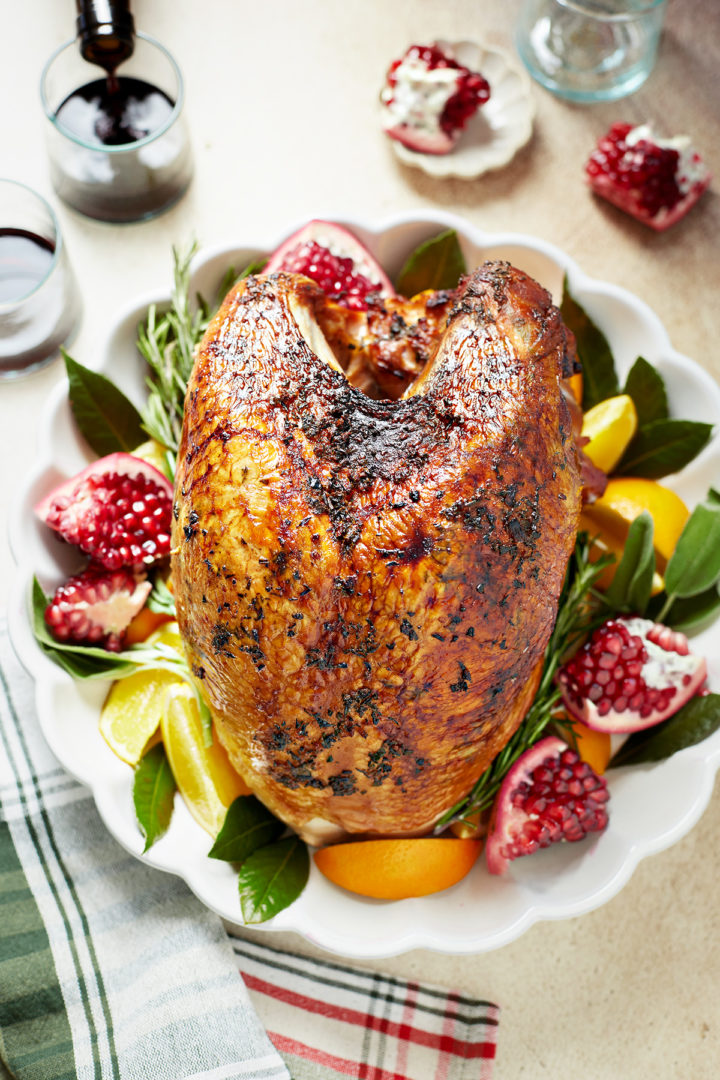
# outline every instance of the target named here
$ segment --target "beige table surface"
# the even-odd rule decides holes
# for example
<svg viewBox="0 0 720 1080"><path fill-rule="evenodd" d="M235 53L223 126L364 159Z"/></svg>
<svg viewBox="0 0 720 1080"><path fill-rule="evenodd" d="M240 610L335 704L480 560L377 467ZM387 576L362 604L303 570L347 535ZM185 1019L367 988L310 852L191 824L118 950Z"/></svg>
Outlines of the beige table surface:
<svg viewBox="0 0 720 1080"><path fill-rule="evenodd" d="M720 178L720 6L713 0L671 0L658 66L643 89L616 105L585 107L563 103L534 85L537 116L534 137L509 168L476 181L437 181L399 164L376 125L376 95L388 61L413 40L476 38L511 49L517 0L262 0L133 0L138 27L163 40L185 72L197 171L191 192L175 209L152 222L120 228L86 221L58 204L50 190L37 85L43 59L73 32L73 0L41 0L8 4L0 40L0 174L32 184L55 204L84 295L85 317L73 353L90 366L109 318L135 295L168 285L170 246L196 234L204 245L242 237L244 229L275 236L285 224L314 216L356 215L370 219L418 208L449 208L485 229L511 229L540 236L569 252L590 275L625 286L648 302L662 318L676 347L720 378L719 199L711 190L687 220L667 235L657 235L590 197L582 182L582 165L596 137L616 119L655 120L667 134L690 131ZM601 909L582 918L536 926L513 944L487 955L452 957L420 951L369 965L495 1000L503 1006L496 1079L693 1080L720 1077L720 792L696 828L672 849L643 862L620 894ZM38 409L62 373L55 363L40 374L0 387L0 509L3 515L33 458ZM0 604L6 599L13 568L4 537L0 541ZM299 937L285 935L271 940L311 952Z"/></svg>

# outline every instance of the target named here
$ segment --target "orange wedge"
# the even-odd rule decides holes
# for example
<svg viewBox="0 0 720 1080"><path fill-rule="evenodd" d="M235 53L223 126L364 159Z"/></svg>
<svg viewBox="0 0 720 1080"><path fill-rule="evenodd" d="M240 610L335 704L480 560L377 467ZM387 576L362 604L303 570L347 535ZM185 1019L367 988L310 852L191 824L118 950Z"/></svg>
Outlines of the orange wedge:
<svg viewBox="0 0 720 1080"><path fill-rule="evenodd" d="M460 881L471 869L482 849L482 842L471 839L412 838L363 841L343 843L324 848L315 853L314 859L321 872L334 883L352 892L372 898L394 900L427 895L446 889Z"/></svg>

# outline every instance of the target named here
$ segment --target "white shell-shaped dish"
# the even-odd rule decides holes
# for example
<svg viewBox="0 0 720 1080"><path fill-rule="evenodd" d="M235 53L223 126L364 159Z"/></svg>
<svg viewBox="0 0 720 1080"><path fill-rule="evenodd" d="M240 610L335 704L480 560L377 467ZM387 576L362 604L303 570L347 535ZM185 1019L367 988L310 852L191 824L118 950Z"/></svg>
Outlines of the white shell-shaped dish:
<svg viewBox="0 0 720 1080"><path fill-rule="evenodd" d="M601 836L579 844L563 845L515 862L505 878L491 878L481 861L459 885L433 896L390 903L365 900L333 886L313 867L308 886L297 901L262 927L269 931L296 931L318 946L344 956L381 957L420 947L458 954L476 953L508 944L540 919L568 919L600 906L620 890L641 858L669 846L690 830L708 803L720 757L720 731L662 763L610 771L610 826ZM29 598L33 573L50 592L77 564L72 548L59 542L34 516L32 507L61 480L78 472L92 457L73 426L65 385L57 386L38 425L42 436L38 462L11 514L11 545L19 566L10 611L11 637L22 662L37 679L36 697L41 726L50 747L67 770L92 789L100 813L112 835L141 861L183 877L204 904L236 924L242 921L235 875L228 865L208 858L209 838L178 799L169 832L145 856L131 805L132 772L108 748L98 731L98 715L109 684L75 682L41 653L29 627ZM345 220L393 277L416 245L448 227L457 229L469 267L487 258L506 258L538 279L559 299L566 273L572 293L607 334L622 378L640 352L663 372L674 414L714 422L720 414L720 389L699 366L674 351L659 319L645 304L621 288L588 278L570 258L548 243L518 234L485 234L452 215L436 212L392 219L381 225ZM134 346L136 331L150 301L167 302L168 293L139 298L112 320L99 365L138 404L143 399L143 366ZM201 253L194 261L190 292L213 298L229 264L239 268L260 254L271 251L292 229L275 236L248 238ZM693 506L720 477L720 439L718 435L683 473L665 480ZM708 658L710 687L720 688L720 621L694 637L694 649Z"/></svg>
<svg viewBox="0 0 720 1080"><path fill-rule="evenodd" d="M404 164L419 168L432 177L473 179L486 172L502 168L510 162L517 152L530 139L535 109L530 80L525 70L500 49L468 41L452 42L441 40L436 43L443 50L450 49L460 64L483 75L490 85L490 98L469 121L452 152L444 155L434 155L413 151L394 139L389 140L397 156Z"/></svg>

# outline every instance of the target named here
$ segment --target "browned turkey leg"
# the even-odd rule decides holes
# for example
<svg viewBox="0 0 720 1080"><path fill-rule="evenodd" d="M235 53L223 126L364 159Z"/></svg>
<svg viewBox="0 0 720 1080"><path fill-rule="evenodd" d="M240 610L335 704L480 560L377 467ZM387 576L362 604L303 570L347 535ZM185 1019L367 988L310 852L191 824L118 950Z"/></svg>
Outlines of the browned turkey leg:
<svg viewBox="0 0 720 1080"><path fill-rule="evenodd" d="M177 478L173 576L181 632L216 722L217 735L259 799L306 838L318 842L351 833L399 835L423 832L466 792L517 728L534 693L537 671L554 622L561 583L576 534L581 485L569 413L558 384L568 365L566 332L548 294L528 276L505 263L487 263L461 284L426 369L400 400L373 400L349 384L320 327L328 302L314 283L293 275L247 278L231 291L204 336L189 387ZM328 337L343 335L336 311Z"/></svg>

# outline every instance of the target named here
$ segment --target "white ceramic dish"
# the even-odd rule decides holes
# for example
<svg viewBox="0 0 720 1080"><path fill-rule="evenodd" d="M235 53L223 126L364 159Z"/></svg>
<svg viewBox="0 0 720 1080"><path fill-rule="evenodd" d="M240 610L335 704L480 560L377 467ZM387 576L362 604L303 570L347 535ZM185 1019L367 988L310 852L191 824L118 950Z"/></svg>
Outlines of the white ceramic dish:
<svg viewBox="0 0 720 1080"><path fill-rule="evenodd" d="M619 891L641 858L667 847L688 832L708 802L720 756L720 731L706 741L656 765L611 771L610 826L599 838L550 850L516 862L505 879L490 877L482 862L457 887L431 897L388 903L363 900L334 887L314 870L305 892L293 905L264 926L269 930L296 931L320 947L345 956L380 957L420 947L455 953L476 953L507 944L538 920L568 918L596 908ZM206 858L210 839L192 819L179 797L169 833L144 856L132 809L131 770L114 756L98 733L98 715L108 684L77 684L39 652L28 620L28 599L33 573L49 591L75 566L73 549L61 543L33 517L32 506L62 478L75 474L92 457L73 427L64 384L50 398L39 428L43 433L38 462L11 516L11 542L19 567L11 608L11 636L22 662L37 677L37 705L44 736L65 768L93 790L98 809L111 833L132 853L154 867L180 875L207 906L233 922L242 922L235 877L228 865ZM665 377L674 413L713 422L720 414L720 388L696 364L674 352L659 319L643 303L621 288L589 279L570 258L544 242L513 234L484 234L451 215L436 213L394 219L375 229L359 221L344 222L361 237L392 276L419 242L450 226L458 229L469 266L489 257L505 257L535 276L559 298L565 272L573 293L606 332L622 376L640 352L658 367ZM139 404L143 394L142 363L134 348L136 328L150 301L167 299L162 294L133 302L112 322L99 365ZM192 290L212 298L228 264L241 267L261 252L270 251L291 229L279 236L208 250L194 261ZM720 477L720 440L718 436L683 473L666 481L694 505ZM695 637L695 649L708 657L711 687L720 688L720 627L720 622Z"/></svg>
<svg viewBox="0 0 720 1080"><path fill-rule="evenodd" d="M484 76L490 85L491 94L489 99L470 120L452 152L444 155L423 154L412 150L393 139L389 140L397 156L404 164L419 168L433 177L472 179L490 171L504 167L530 138L535 110L530 80L526 72L502 50L468 41L453 42L437 41L442 50L451 49L458 62Z"/></svg>

